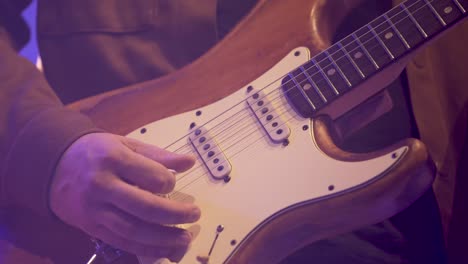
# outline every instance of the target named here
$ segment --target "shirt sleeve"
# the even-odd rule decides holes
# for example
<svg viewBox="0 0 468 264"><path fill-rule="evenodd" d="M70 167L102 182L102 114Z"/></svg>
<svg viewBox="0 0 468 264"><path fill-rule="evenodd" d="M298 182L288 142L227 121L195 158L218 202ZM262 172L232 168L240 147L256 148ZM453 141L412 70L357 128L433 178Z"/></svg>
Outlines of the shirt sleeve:
<svg viewBox="0 0 468 264"><path fill-rule="evenodd" d="M18 55L15 48L17 43L8 32L14 32L0 21L0 177L0 206L17 206L35 211L41 215L52 216L49 206L49 185L54 174L56 165L64 151L77 139L84 134L100 131L88 117L68 109L63 105L46 81L44 75L31 63Z"/></svg>

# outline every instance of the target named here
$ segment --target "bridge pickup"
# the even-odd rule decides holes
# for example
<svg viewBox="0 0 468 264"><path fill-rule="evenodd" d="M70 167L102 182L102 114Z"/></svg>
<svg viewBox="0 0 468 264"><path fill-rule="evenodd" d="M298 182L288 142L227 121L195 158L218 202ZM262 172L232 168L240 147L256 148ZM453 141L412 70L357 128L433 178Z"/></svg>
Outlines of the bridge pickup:
<svg viewBox="0 0 468 264"><path fill-rule="evenodd" d="M221 150L218 145L215 141L211 136L206 128L201 127L193 128L193 132L189 136L189 141L196 151L210 173L212 177L218 180L226 180L230 173L232 169L231 165L224 154Z"/></svg>
<svg viewBox="0 0 468 264"><path fill-rule="evenodd" d="M254 114L269 137L274 143L281 143L288 139L291 132L289 128L286 123L281 120L279 115L274 107L262 91L258 91L251 96L247 99L247 103L249 107Z"/></svg>

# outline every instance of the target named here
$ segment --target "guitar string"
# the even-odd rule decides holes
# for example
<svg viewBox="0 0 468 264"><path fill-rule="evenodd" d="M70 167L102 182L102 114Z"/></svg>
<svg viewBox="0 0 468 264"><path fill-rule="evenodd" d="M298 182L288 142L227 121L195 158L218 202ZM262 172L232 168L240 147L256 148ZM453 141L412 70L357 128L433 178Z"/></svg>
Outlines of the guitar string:
<svg viewBox="0 0 468 264"><path fill-rule="evenodd" d="M193 184L197 181L202 178L204 178L204 176L208 174L206 171L202 171L202 173L194 177L192 177L192 181L191 181L183 186L174 191L169 194L169 198L175 200L176 200L181 197L186 197L186 195L180 192L184 189ZM232 154L230 154L231 159L235 158L236 156L250 147L251 147L260 142L260 140L264 138L266 136L264 135L261 136L256 138L251 144L247 144L236 152ZM285 121L287 122L297 117L298 114L295 114ZM182 199L178 201L182 201L185 199ZM201 166L197 167L200 168ZM180 185L180 180L179 183Z"/></svg>
<svg viewBox="0 0 468 264"><path fill-rule="evenodd" d="M237 130L240 130L245 129L241 127ZM220 141L224 141L222 139L224 138L222 136ZM276 120L274 120L274 119L270 121L270 123ZM246 125L243 127L247 127L250 125ZM251 121L253 118L250 118ZM233 132L236 134L236 131ZM218 136L217 139L220 139ZM282 94L279 95L282 96ZM250 113L250 111L247 112ZM253 122L256 123L258 122Z"/></svg>
<svg viewBox="0 0 468 264"><path fill-rule="evenodd" d="M205 175L207 175L207 171L203 170L201 175L196 176L198 177L192 178L193 180L187 184L177 189L179 190L175 191L175 195L171 196L171 198L178 198L177 193L178 192L179 192L186 187ZM227 155L231 157L231 159L235 157L237 154L241 152L247 148L254 145L252 144L254 143L261 139L265 137L267 135L263 135L253 142L249 144L247 144L244 148L233 154L229 154ZM286 121L286 122L297 116L298 115L294 115L290 118ZM200 164L200 167L203 167L203 164ZM251 133L247 132L248 135ZM290 110L290 109L285 108L285 109ZM254 129L254 131L256 130L258 129ZM180 186L180 182L179 180L179 184ZM228 148L230 148L229 146Z"/></svg>
<svg viewBox="0 0 468 264"><path fill-rule="evenodd" d="M427 4L426 2L421 0L412 4L407 7L402 7L406 2L394 7L385 13L387 13L395 9L401 7L403 11L397 13L393 16L388 19L390 20L396 17L401 14L407 14L403 9L408 9L414 6L419 3L423 2L423 6L415 10L414 10L413 14L415 14L422 9L430 5L428 4L431 3L435 0L429 0ZM220 118L220 116L228 112L237 106L238 106L246 101L242 99L242 101L238 103L227 109L222 113L208 121L198 127L203 127L214 120ZM187 138L191 134L186 134L175 141L171 144L164 149L167 149L178 142ZM349 47L349 45L357 43L357 40L355 40L342 47L344 48ZM404 18L392 24L396 25L401 22L405 19L409 18L409 16L405 16ZM369 42L378 38L378 36L371 38L367 41L361 44L366 44ZM341 49L339 49L345 53L345 55L338 58L337 60L348 57L347 56L346 52ZM374 34L370 31L360 36L362 37L368 34L374 36ZM386 21L379 24L374 27L378 27L383 25L388 22ZM286 76L286 75L282 76L273 82L273 83L278 81ZM271 83L260 90L261 91L269 87L272 83ZM361 48L358 44L358 48L351 50L353 51L357 51ZM325 61L326 59L323 60L319 61L316 63L318 64ZM312 77L321 73L317 71ZM379 18L380 16L368 23L369 24ZM392 29L391 25L384 30ZM382 45L377 45L368 49L371 49ZM329 55L335 55L340 51L333 53ZM226 121L229 121L226 119L218 125L220 125ZM313 59L322 53L320 53L315 56L311 58ZM286 92L291 90L295 88L295 87L286 90ZM325 68L332 65L332 63L324 67ZM264 97L268 96L270 94L266 94ZM210 130L206 132L212 131L214 127ZM348 37L352 35L353 34L349 34ZM310 69L309 67L306 71ZM242 109L240 112L245 109ZM238 114L234 113L233 115ZM334 46L332 45L330 48Z"/></svg>
<svg viewBox="0 0 468 264"><path fill-rule="evenodd" d="M203 169L203 173L181 188L169 194L169 198L173 198L172 199L180 197L182 195L176 195L183 189L184 189L190 185L207 174ZM263 135L256 139L253 143L249 144L248 144L243 148L238 151L234 154L229 157L233 158L248 148L252 146L258 142L267 135L263 134L260 135ZM285 98L284 97L280 90L281 86L280 88L274 88L273 91L263 96L263 98L264 98L276 91L277 91L279 95L277 98L281 97ZM286 123L292 119L297 117L299 115L295 112L293 112L294 114L288 119L284 122ZM170 145L166 147L166 149L187 137L189 135L187 135L174 142ZM283 116L284 113L290 110L290 108L284 107L282 107L286 110L279 115L277 116ZM204 126L216 119L219 118L220 114L218 116L205 123ZM238 112L240 112L244 111L249 113L249 109L245 108L242 110ZM414 13L415 13L419 10L424 7L426 7L425 3L421 8L417 9ZM330 64L321 68L325 68L333 64L334 63L330 63ZM343 55L342 57L334 61L336 61L342 58L346 57L346 53L344 57ZM203 164L199 164L201 165L197 167L200 168L204 165ZM378 37L378 33L375 37L376 40ZM428 1L428 5L433 1ZM261 91L265 89L265 88L269 86L269 85L264 88L261 89ZM186 144L185 145L185 146L190 147L190 145ZM276 108L276 110L281 109L281 107L278 108ZM379 24L379 26L385 23L386 22ZM393 17L396 17L399 13L398 13ZM418 4L417 3L417 2L413 4L414 5ZM317 55L313 57L313 58L319 55L317 53ZM386 12L386 13L390 12L390 10ZM325 61L325 59L321 61L321 62ZM273 103L273 100L269 101ZM222 113L225 113L229 111L226 111ZM250 136L250 133L246 134ZM347 45L354 43L352 42ZM285 77L281 77L280 79L284 78ZM288 90L295 89L293 88L292 88ZM243 103L241 102L236 105ZM369 41L373 40L371 38ZM279 79L274 82L279 81ZM403 12L399 12L402 13L405 11L401 11ZM372 23L372 21L369 23L368 24ZM403 20L403 19L399 21L399 22ZM228 119L232 117L232 116L228 118ZM256 120L254 119L252 118L252 120ZM179 148L179 150L181 149L183 148ZM193 170L189 170L189 172L191 171ZM403 18L406 19L407 17ZM377 47L378 45L374 46ZM320 62L316 63L319 64ZM179 181L180 179L176 180ZM401 4L402 5L405 3ZM403 9L405 8L404 6ZM359 49L359 44L358 47ZM341 50L343 49L338 49ZM257 122L252 122L255 123Z"/></svg>
<svg viewBox="0 0 468 264"><path fill-rule="evenodd" d="M382 47L382 45L376 45L366 49L371 52L373 49L378 47ZM319 75L323 74L323 70L319 70L321 71L317 72L313 75L310 77L314 77L315 75ZM428 6L425 3L424 5L414 12L415 13L420 9L421 9ZM409 17L405 17L399 21L398 21L393 24L397 24L403 20L408 18ZM343 58L347 57L347 55L340 57L337 59L334 60L337 61ZM325 68L332 65L333 63L326 65L321 68ZM375 36L375 38L368 40L370 41L374 40L378 38L378 36ZM351 51L356 51L360 49L359 45L356 49L355 49ZM367 32L367 33L362 36L364 36L367 34L375 35L370 32ZM322 62L326 60L326 59L316 63L316 64L320 64ZM384 31L390 29L392 29L391 25L390 27L382 31ZM403 13L404 12L399 12L401 13L398 13L394 16L392 18L399 14ZM214 128L209 131L210 133L214 131ZM295 85L294 87L289 89L295 89L296 87ZM388 22L386 22L379 24L382 25ZM303 83L307 83L306 79ZM302 74L300 74L295 77L298 77ZM356 42L353 42L349 44L352 44ZM333 55L337 53L335 53L330 54ZM287 82L282 85L289 83ZM232 115L239 114L237 113L236 113ZM303 84L301 83L299 82L299 84ZM290 90L286 90L286 92L288 91ZM259 99L261 100L263 97ZM407 7L410 8L411 6ZM346 46L347 45L343 46L346 47ZM376 26L377 27L380 25ZM307 68L306 71L308 70ZM281 77L282 78L285 76ZM211 136L214 137L216 136Z"/></svg>
<svg viewBox="0 0 468 264"><path fill-rule="evenodd" d="M284 95L282 95L282 93L275 88L276 89L269 93L270 94L273 92L277 92L281 95L278 97L284 97ZM428 6L426 5L428 4L424 4L424 5L412 13L415 14L421 9ZM397 24L403 20L409 18L407 17L406 17L395 23L393 24ZM246 108L245 108L240 111L239 112L247 110L251 110ZM201 163L199 167L201 167L204 165L202 164ZM373 47L378 47L380 45L377 45ZM397 14L397 15L402 13L404 12L401 12ZM370 34L370 32L369 32L365 34ZM218 116L214 118L219 118L219 116ZM396 16L395 14L392 18ZM344 57L346 56L342 56L342 58ZM248 114L251 112L247 112ZM191 145L187 145L185 146L189 146ZM410 8L411 6L407 7ZM387 13L390 12L389 10ZM267 95L263 96L266 97ZM418 3L413 4L414 5ZM374 37L377 38L377 37L378 36ZM372 47L370 48L371 50L372 48ZM325 65L324 69L326 67ZM399 6L395 7L396 8ZM384 24L383 22L382 24ZM390 29L389 27L388 29ZM338 58L337 60L339 60ZM331 65L330 63L329 65ZM211 119L210 121L212 121ZM255 121L254 123L256 123ZM266 136L265 134L264 136ZM179 178L178 180L180 180Z"/></svg>
<svg viewBox="0 0 468 264"><path fill-rule="evenodd" d="M198 172L202 174L194 175L190 175L194 177L187 178L192 180L183 186L179 187L178 189L173 191L169 196L172 199L176 199L179 197L184 197L185 195L179 192L192 184L197 181L204 176L208 174L206 171L202 162L199 162L199 166L193 169L190 173L196 173ZM262 139L265 138L265 135L260 133L260 136L256 137L252 142L246 143L244 147L241 146L239 150L235 151L231 154L232 153L227 153L233 145L240 146L235 143L227 148L226 153L231 159L235 158L237 155L245 150L249 147L253 146L257 143ZM241 141L247 137L251 136L253 134L246 132L239 141ZM297 117L297 114L293 114L290 118L286 119L286 123L287 122ZM188 179L185 177L181 177L183 178L177 179L178 184L180 185L182 179ZM257 132L257 129L252 130ZM287 109L285 108L287 112Z"/></svg>
<svg viewBox="0 0 468 264"><path fill-rule="evenodd" d="M199 168L200 167L203 167L204 164L200 164ZM255 124L257 122L252 122ZM268 135L263 135L266 136ZM248 124L247 126L249 126ZM256 130L255 128L254 130ZM377 44L377 46L378 46L378 45ZM244 108L244 110L245 110L245 109ZM281 115L282 115L282 114L281 113ZM187 174L187 176L188 176L188 175Z"/></svg>
<svg viewBox="0 0 468 264"><path fill-rule="evenodd" d="M207 171L203 171L202 175L199 175L199 177L197 177L191 182L189 184L182 187L175 191L175 193L179 192L186 187L195 181L200 177L202 177L207 174L209 174L205 172ZM253 145L254 144L248 144L247 146L237 152L233 155L232 154L228 154L229 157L234 158L237 154L241 152L247 148ZM290 108L284 107L282 107L286 110L279 115L282 116L284 112L292 110ZM297 117L297 114L295 114L290 117L285 123L294 118ZM262 136L255 140L255 142L267 136L263 134ZM246 135L250 135L250 131L247 131ZM199 168L200 167L203 167L204 164L200 164ZM254 127L253 131L259 130L255 128ZM227 146L226 150L230 148L232 145L228 147ZM252 122L255 124L258 122ZM175 198L177 196L171 196ZM236 142L233 144L237 144ZM241 138L244 139L244 138L245 137Z"/></svg>
<svg viewBox="0 0 468 264"><path fill-rule="evenodd" d="M218 137L214 136L213 138L217 138L218 142L220 143L224 141L224 138L231 139L233 138L228 134L230 133L224 133L222 137ZM228 128L224 127L224 131L225 130L240 122L241 121L243 121L243 119L242 119L244 116L240 117L239 117L237 121L233 122L231 122ZM245 111L245 109L241 109L248 115L251 115L250 111ZM245 124L244 122L244 127L248 127L251 125L249 124ZM270 123L274 122L276 118L268 122ZM242 130L244 128L242 127L238 127L238 130ZM186 153L190 152L191 148L188 148ZM284 97L281 93L279 97ZM237 131L234 131L234 134L237 134ZM271 92L277 92L277 90L275 90ZM237 118L240 115L236 115ZM250 120L254 119L253 118L248 119ZM253 122L254 124L258 122L258 120L257 122ZM377 46L374 47L378 47L378 44ZM257 121L256 120L256 119L253 120ZM267 122L266 125L268 124ZM191 145L186 145L189 146Z"/></svg>

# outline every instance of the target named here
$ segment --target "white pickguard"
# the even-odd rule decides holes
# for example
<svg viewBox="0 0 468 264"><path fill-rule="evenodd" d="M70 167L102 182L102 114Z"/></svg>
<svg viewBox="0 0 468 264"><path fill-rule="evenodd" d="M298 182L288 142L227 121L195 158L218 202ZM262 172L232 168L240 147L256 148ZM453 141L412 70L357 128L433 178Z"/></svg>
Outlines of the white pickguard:
<svg viewBox="0 0 468 264"><path fill-rule="evenodd" d="M174 151L185 145L184 150L191 150L187 137L189 126L192 122L220 132L215 138L232 164L231 181L227 183L213 179L199 159L193 169L177 176L176 193L172 198L196 203L202 210L202 217L196 224L184 226L194 233L194 240L190 249L180 263L189 264L197 263L197 256L207 255L214 241L218 224L225 228L219 235L210 256L210 263L225 263L249 234L264 223L266 219L273 216L279 211L303 202L314 202L360 186L380 176L400 160L391 156L395 152L398 158L405 154L406 146L394 152L371 160L360 162L347 162L335 160L327 156L317 148L311 133L312 129L303 130L304 125L311 126L310 120L298 116L283 97L276 99L277 93L268 97L282 114L282 121L286 121L291 133L288 146L272 143L244 102L247 96L246 86L228 97L200 109L202 114L197 116L195 111L185 113L158 121L145 126L146 132L142 134L140 128L127 136L149 143ZM279 88L281 83L280 77L309 60L309 51L305 48L299 48L292 51L288 56L266 73L250 84L256 89L263 89L267 93ZM169 261L140 258L141 264L169 263ZM231 245L232 240L236 241L236 245ZM334 190L328 190L333 184ZM229 122L234 125L230 127Z"/></svg>

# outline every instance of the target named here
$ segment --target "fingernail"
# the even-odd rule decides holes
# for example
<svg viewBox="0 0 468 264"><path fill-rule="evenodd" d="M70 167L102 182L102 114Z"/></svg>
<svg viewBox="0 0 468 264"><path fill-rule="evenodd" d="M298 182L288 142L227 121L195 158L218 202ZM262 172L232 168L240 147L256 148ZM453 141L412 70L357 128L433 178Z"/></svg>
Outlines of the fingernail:
<svg viewBox="0 0 468 264"><path fill-rule="evenodd" d="M178 241L180 245L184 246L182 247L186 247L191 243L192 239L192 236L190 232L184 231L180 236Z"/></svg>
<svg viewBox="0 0 468 264"><path fill-rule="evenodd" d="M199 219L201 215L201 211L199 207L197 206L193 206L191 215L190 216L190 220L193 222L199 220Z"/></svg>

